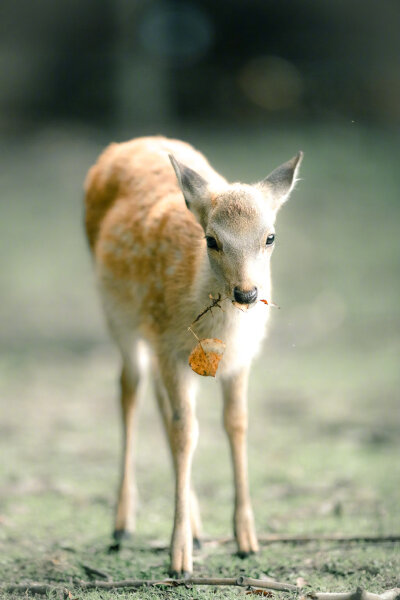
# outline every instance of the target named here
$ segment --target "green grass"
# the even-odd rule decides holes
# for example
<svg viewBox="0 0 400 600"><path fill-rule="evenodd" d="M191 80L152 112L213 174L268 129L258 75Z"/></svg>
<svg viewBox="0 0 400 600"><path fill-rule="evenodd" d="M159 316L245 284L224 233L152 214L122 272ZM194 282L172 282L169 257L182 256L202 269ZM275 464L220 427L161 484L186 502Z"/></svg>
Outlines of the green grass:
<svg viewBox="0 0 400 600"><path fill-rule="evenodd" d="M387 133L359 127L338 125L239 133L216 132L207 136L193 130L187 137L208 154L213 164L231 179L257 180L301 148L306 151L301 184L278 218L278 244L273 260L274 300L282 306L274 314L269 338L254 367L250 393L249 459L252 495L258 533L383 535L400 534L399 393L399 340L398 171L394 139ZM81 133L47 132L23 145L0 147L4 168L0 184L3 199L0 223L0 331L0 584L36 581L73 588L73 578L87 579L83 564L99 569L115 579L165 577L168 566L168 551L154 549L154 541L168 546L173 514L173 487L170 461L156 408L149 389L143 391L137 449L137 474L140 497L137 534L118 554L108 554L118 475L120 443L116 383L118 359L106 336L94 288L90 262L82 234L81 181L101 148ZM279 543L263 546L259 555L243 560L236 557L234 544L205 546L195 556L195 576L269 576L292 583L302 576L314 590L343 591L360 586L376 593L400 584L400 544L313 542L303 545ZM206 381L197 401L201 432L193 474L201 505L205 537L214 539L231 535L232 485L227 443L221 427L221 405L217 383ZM236 597L245 591L233 588L200 588L165 591L150 589L134 593L147 600L172 595L183 598ZM75 591L72 596L82 600L133 596L130 591ZM18 595L2 594L6 600Z"/></svg>

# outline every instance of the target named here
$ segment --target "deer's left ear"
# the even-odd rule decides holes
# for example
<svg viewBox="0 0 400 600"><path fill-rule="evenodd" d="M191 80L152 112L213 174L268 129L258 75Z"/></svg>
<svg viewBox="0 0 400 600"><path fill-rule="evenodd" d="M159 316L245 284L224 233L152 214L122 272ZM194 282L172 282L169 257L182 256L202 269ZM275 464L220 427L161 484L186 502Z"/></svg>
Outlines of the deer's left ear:
<svg viewBox="0 0 400 600"><path fill-rule="evenodd" d="M256 186L266 193L271 201L275 211L279 210L281 206L288 198L296 183L299 169L303 156L303 152L300 151L295 157L278 167Z"/></svg>

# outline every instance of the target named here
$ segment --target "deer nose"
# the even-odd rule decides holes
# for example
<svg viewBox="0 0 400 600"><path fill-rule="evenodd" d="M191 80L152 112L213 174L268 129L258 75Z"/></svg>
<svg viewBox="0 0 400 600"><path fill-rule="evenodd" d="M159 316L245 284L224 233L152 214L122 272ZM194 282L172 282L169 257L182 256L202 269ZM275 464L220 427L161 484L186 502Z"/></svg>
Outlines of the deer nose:
<svg viewBox="0 0 400 600"><path fill-rule="evenodd" d="M235 287L233 291L234 293L234 297L235 301L241 304L250 304L254 302L257 298L258 291L256 286L252 290L246 291L239 289L241 288Z"/></svg>

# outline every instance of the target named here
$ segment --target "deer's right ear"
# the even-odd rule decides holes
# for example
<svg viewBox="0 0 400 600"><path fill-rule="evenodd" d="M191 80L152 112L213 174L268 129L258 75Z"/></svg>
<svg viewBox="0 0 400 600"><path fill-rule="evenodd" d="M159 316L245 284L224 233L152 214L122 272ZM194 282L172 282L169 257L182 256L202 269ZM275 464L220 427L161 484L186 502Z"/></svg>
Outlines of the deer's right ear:
<svg viewBox="0 0 400 600"><path fill-rule="evenodd" d="M207 181L195 171L183 164L177 161L173 155L169 153L169 158L173 167L185 200L186 205L195 215L200 224L205 228L207 211L209 205L210 195Z"/></svg>

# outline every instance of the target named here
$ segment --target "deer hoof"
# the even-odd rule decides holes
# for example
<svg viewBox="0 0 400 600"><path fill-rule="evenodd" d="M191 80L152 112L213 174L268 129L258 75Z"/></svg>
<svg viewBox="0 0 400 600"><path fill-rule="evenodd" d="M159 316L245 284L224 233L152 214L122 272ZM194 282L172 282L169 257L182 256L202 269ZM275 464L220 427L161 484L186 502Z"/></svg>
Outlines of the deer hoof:
<svg viewBox="0 0 400 600"><path fill-rule="evenodd" d="M113 536L114 540L118 543L123 542L121 541L129 539L132 537L132 533L128 530L123 529L117 530L119 529L115 530L114 529Z"/></svg>
<svg viewBox="0 0 400 600"><path fill-rule="evenodd" d="M169 574L172 579L182 579L186 580L191 578L192 575L193 574L188 571L183 571L179 572L175 570L171 570Z"/></svg>
<svg viewBox="0 0 400 600"><path fill-rule="evenodd" d="M202 544L200 539L196 537L194 537L193 540L193 549L196 550L200 550L202 548Z"/></svg>

